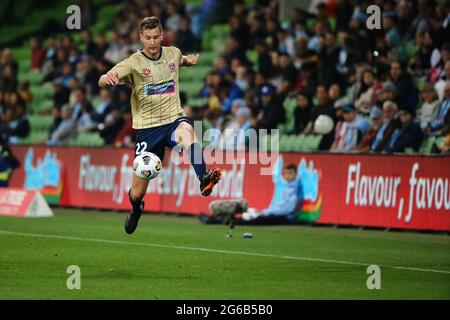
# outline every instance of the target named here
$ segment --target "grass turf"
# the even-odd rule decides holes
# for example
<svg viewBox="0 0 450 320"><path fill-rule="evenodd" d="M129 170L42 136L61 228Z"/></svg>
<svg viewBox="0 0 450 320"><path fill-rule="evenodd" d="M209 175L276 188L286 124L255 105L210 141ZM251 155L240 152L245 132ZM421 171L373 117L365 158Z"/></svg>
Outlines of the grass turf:
<svg viewBox="0 0 450 320"><path fill-rule="evenodd" d="M0 299L450 299L450 237L443 235L375 231L291 226L236 226L233 238L225 238L226 227L222 225L202 225L196 218L161 215L144 215L134 236L126 235L123 229L125 214L67 209L55 209L55 218L25 219L0 217ZM365 271L370 264L381 265L381 290L368 290L366 286L368 275ZM78 265L81 270L81 290L70 290L65 286L68 275L65 271L69 265ZM254 239L243 239L243 232L253 232ZM395 266L428 270L396 269ZM448 273L433 272L439 269ZM355 263L339 263L332 260Z"/></svg>

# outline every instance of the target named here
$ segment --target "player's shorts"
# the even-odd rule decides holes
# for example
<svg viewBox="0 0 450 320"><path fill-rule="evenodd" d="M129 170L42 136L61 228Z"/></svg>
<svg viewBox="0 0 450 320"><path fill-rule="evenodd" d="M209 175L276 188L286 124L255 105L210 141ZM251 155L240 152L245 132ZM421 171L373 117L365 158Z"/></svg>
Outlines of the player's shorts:
<svg viewBox="0 0 450 320"><path fill-rule="evenodd" d="M164 155L165 147L173 148L176 144L175 137L174 133L176 129L181 122L185 122L191 124L189 119L186 117L180 117L173 122L165 125L149 128L142 129L138 129L136 135L136 139L135 156L138 156L140 153L145 151L154 153L162 160Z"/></svg>

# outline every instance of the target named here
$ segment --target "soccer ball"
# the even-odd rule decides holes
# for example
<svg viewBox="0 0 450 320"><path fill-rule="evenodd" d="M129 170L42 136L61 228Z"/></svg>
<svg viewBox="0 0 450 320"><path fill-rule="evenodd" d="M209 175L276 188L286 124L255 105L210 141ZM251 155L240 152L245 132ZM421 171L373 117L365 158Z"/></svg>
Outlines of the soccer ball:
<svg viewBox="0 0 450 320"><path fill-rule="evenodd" d="M319 115L315 121L314 124L314 132L318 134L326 134L330 133L333 129L334 125L334 121L333 120L330 116L326 115Z"/></svg>
<svg viewBox="0 0 450 320"><path fill-rule="evenodd" d="M143 179L148 180L154 179L158 176L162 166L160 158L156 154L149 152L143 152L135 158L133 162L133 171L135 175Z"/></svg>

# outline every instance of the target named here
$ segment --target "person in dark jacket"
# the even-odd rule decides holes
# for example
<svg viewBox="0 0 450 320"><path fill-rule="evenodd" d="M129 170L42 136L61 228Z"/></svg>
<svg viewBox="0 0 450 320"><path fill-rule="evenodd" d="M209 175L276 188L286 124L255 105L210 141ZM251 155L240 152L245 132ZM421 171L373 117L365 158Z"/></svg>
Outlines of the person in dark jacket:
<svg viewBox="0 0 450 320"><path fill-rule="evenodd" d="M386 101L383 105L383 123L378 131L374 141L372 142L371 150L376 152L387 151L389 146L389 142L393 133L396 129L400 127L400 120L396 116L398 108L397 109L397 104L392 101Z"/></svg>
<svg viewBox="0 0 450 320"><path fill-rule="evenodd" d="M413 79L411 75L405 70L405 66L401 63L397 61L391 62L390 72L390 76L398 94L396 98L396 101L398 105L404 106L415 110L418 103L419 97L419 91L414 85Z"/></svg>
<svg viewBox="0 0 450 320"><path fill-rule="evenodd" d="M301 134L305 129L311 117L311 113L312 107L311 98L305 93L301 93L297 95L297 103L296 107L294 111L294 134Z"/></svg>
<svg viewBox="0 0 450 320"><path fill-rule="evenodd" d="M0 187L7 187L12 171L20 166L20 162L13 154L9 146L5 140L0 137Z"/></svg>
<svg viewBox="0 0 450 320"><path fill-rule="evenodd" d="M284 122L286 119L285 111L281 103L282 100L280 98L275 92L274 87L266 85L262 87L261 92L262 105L262 109L259 113L257 118L258 122L258 127L261 129L276 129L279 124Z"/></svg>
<svg viewBox="0 0 450 320"><path fill-rule="evenodd" d="M401 123L401 127L395 130L391 138L387 151L392 152L404 152L406 148L411 148L418 152L423 139L423 133L420 127L420 124L414 121L415 112L412 108L402 107L399 112L399 118Z"/></svg>

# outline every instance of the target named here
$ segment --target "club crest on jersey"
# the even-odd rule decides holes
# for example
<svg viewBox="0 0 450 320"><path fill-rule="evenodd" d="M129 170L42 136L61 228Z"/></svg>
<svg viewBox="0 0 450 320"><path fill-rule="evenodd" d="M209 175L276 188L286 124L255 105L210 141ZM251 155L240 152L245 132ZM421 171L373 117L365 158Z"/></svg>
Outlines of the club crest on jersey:
<svg viewBox="0 0 450 320"><path fill-rule="evenodd" d="M173 73L176 71L175 63L169 63L169 66L168 64L170 72Z"/></svg>
<svg viewBox="0 0 450 320"><path fill-rule="evenodd" d="M150 76L150 69L148 68L143 68L143 71L142 72L144 77L146 77Z"/></svg>

